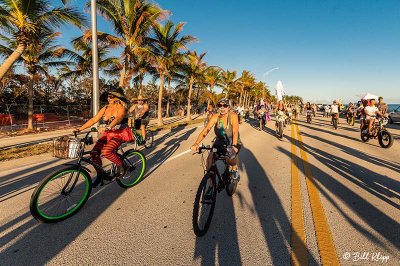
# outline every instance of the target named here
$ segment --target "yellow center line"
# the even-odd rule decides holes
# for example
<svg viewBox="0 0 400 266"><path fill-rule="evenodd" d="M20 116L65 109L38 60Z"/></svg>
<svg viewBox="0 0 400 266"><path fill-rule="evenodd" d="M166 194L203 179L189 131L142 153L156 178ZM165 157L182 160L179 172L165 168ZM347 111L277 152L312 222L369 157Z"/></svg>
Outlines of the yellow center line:
<svg viewBox="0 0 400 266"><path fill-rule="evenodd" d="M303 141L299 131L298 124L296 124L297 135L299 143L300 153L301 151L301 157L303 161L306 180L310 202L316 234L317 241L320 254L321 260L322 265L340 265L337 255L336 249L333 240L326 217L324 211L316 184L308 161L306 153L303 146Z"/></svg>
<svg viewBox="0 0 400 266"><path fill-rule="evenodd" d="M291 149L292 156L291 171L291 226L292 229L291 234L291 259L292 265L308 265L307 249L306 242L306 236L304 222L302 202L302 197L300 183L299 173L297 159L297 153L295 135L295 128L292 123L291 130L291 136L292 140Z"/></svg>

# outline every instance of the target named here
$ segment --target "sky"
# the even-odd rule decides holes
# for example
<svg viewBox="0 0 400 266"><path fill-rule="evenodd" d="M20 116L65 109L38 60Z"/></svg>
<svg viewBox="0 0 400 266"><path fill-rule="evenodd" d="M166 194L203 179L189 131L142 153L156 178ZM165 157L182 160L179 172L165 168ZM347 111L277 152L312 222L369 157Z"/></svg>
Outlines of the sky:
<svg viewBox="0 0 400 266"><path fill-rule="evenodd" d="M321 103L330 102L334 99L340 99L344 102L357 101L357 95L368 92L381 96L389 103L400 103L400 0L364 0L360 1L348 0L250 0L246 1L228 0L157 0L158 5L171 12L170 19L176 23L186 22L183 34L195 35L200 41L189 47L199 52L207 52L205 59L209 65L217 65L225 69L240 71L250 70L258 80L265 81L274 93L276 81L281 80L287 94L301 96L304 100ZM63 30L63 43L68 43L72 37L79 36L79 30L66 26ZM113 32L110 24L98 16L99 31ZM83 10L84 1L73 0L69 3ZM268 75L263 75L273 68ZM52 1L59 4L59 0Z"/></svg>

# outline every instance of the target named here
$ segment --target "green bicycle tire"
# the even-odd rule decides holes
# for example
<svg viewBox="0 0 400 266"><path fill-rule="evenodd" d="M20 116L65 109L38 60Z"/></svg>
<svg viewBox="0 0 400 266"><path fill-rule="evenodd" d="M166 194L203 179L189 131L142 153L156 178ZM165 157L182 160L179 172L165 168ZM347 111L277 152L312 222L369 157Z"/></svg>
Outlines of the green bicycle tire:
<svg viewBox="0 0 400 266"><path fill-rule="evenodd" d="M146 158L143 153L137 150L133 149L127 151L123 154L124 160L126 160L131 156L138 156L138 159L141 166L141 168L138 175L133 177L133 179L131 175L128 182L128 177L123 177L119 178L116 180L119 186L123 187L124 188L129 188L135 186L141 179L144 175L146 168L147 164L146 163ZM132 166L129 164L128 162L128 166Z"/></svg>
<svg viewBox="0 0 400 266"><path fill-rule="evenodd" d="M88 199L90 195L92 187L91 177L85 170L81 169L78 170L74 167L69 167L57 171L51 174L44 178L36 188L33 193L31 197L30 206L30 211L33 217L38 220L42 222L49 223L55 223L61 221L70 217L75 214L81 209ZM51 216L47 214L40 208L39 203L40 197L45 187L52 181L56 179L65 174L70 174L73 172L79 173L79 176L83 176L85 186L83 195L75 206L67 209L65 213L59 215Z"/></svg>

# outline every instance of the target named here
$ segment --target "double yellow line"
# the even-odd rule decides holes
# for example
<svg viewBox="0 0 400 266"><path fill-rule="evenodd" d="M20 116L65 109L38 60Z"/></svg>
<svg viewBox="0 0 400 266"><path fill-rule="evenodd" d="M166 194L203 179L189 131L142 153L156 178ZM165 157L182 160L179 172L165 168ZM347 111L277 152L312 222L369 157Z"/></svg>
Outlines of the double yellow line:
<svg viewBox="0 0 400 266"><path fill-rule="evenodd" d="M297 146L299 147L305 175L306 182L311 208L318 246L322 265L340 265L337 255L336 249L333 240L324 212L317 187L303 146L303 142L298 125L292 124L291 131L292 144L291 145L292 160L291 165L292 178L291 219L292 232L291 239L291 257L292 265L308 265L308 259L305 226L304 228L303 206L302 199L298 165Z"/></svg>

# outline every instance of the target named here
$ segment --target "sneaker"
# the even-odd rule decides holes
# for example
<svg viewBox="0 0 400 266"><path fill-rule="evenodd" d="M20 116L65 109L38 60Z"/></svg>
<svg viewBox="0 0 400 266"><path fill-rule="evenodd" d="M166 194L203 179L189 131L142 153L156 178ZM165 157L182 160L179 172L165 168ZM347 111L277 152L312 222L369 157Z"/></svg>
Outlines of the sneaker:
<svg viewBox="0 0 400 266"><path fill-rule="evenodd" d="M116 169L115 176L116 178L120 178L124 176L125 176L126 172L127 172L128 166L123 162L124 163L120 166L117 166Z"/></svg>
<svg viewBox="0 0 400 266"><path fill-rule="evenodd" d="M234 170L230 172L231 177L234 182L239 182L240 180L240 176L238 170Z"/></svg>
<svg viewBox="0 0 400 266"><path fill-rule="evenodd" d="M212 187L208 187L206 190L206 191L203 197L204 201L207 201L208 202L212 200L213 190L213 188Z"/></svg>

